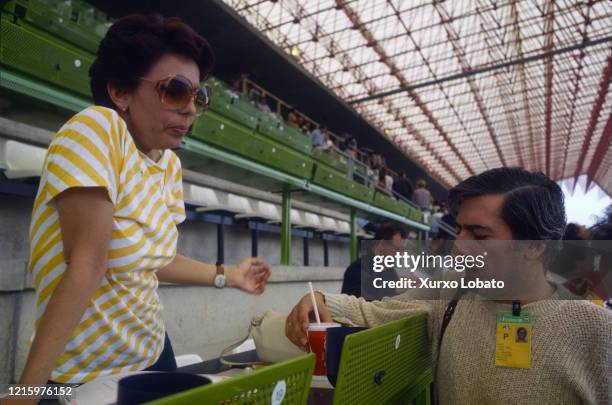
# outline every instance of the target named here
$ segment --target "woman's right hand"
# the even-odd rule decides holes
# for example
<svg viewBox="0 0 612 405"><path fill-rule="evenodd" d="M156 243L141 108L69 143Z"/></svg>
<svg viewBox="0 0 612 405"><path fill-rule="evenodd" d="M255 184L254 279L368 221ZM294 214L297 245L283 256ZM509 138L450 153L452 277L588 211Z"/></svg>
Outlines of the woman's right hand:
<svg viewBox="0 0 612 405"><path fill-rule="evenodd" d="M286 335L289 340L296 345L306 351L308 348L308 343L307 332L311 318L314 319L314 310L310 294L306 294L294 307L286 320L285 329ZM324 297L322 293L316 291L315 296L316 300L321 322L333 322L332 317L325 303Z"/></svg>

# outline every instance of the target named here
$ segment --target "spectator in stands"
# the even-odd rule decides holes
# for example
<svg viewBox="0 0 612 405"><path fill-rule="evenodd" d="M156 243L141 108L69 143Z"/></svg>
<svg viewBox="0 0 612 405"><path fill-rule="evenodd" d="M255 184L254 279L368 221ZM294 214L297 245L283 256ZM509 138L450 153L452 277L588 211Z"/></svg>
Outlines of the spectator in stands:
<svg viewBox="0 0 612 405"><path fill-rule="evenodd" d="M385 156L379 154L380 164L379 162L381 168L383 167L387 167L386 159Z"/></svg>
<svg viewBox="0 0 612 405"><path fill-rule="evenodd" d="M369 160L368 158L367 172L368 186L374 189L376 185L378 180L378 171L376 167L372 156L370 156Z"/></svg>
<svg viewBox="0 0 612 405"><path fill-rule="evenodd" d="M612 204L607 207L603 216L599 218L598 222L594 225L588 230L593 239L598 240L612 240Z"/></svg>
<svg viewBox="0 0 612 405"><path fill-rule="evenodd" d="M456 239L457 227L455 216L452 214L446 214L437 220L437 228L434 233L432 223L432 240L430 243L431 248L429 253L443 255L450 254L453 246L449 241L452 241Z"/></svg>
<svg viewBox="0 0 612 405"><path fill-rule="evenodd" d="M345 133L344 135L343 133L339 139L338 149L345 153L347 153L349 149L349 147L347 137L349 137L349 135Z"/></svg>
<svg viewBox="0 0 612 405"><path fill-rule="evenodd" d="M231 105L238 99L242 99L246 97L244 90L243 84L243 80L247 80L248 74L242 73L231 81Z"/></svg>
<svg viewBox="0 0 612 405"><path fill-rule="evenodd" d="M355 138L351 135L347 133L344 133L342 137L342 141L340 146L339 149L344 152L349 153L354 153L356 148L357 148L357 142ZM354 154L353 157L355 157Z"/></svg>
<svg viewBox="0 0 612 405"><path fill-rule="evenodd" d="M318 150L325 152L330 152L333 148L333 144L329 137L329 132L326 126L322 126L321 128L315 128L310 135L310 139L312 140L312 147Z"/></svg>
<svg viewBox="0 0 612 405"><path fill-rule="evenodd" d="M438 223L444 214L441 212L440 208L437 204L435 201L432 207L432 217L431 228L429 233L433 236L434 234L435 236L438 231Z"/></svg>
<svg viewBox="0 0 612 405"><path fill-rule="evenodd" d="M426 182L422 179L418 180L416 185L416 189L413 193L412 197L412 201L420 208L424 211L429 211L431 206L432 200L432 196L430 192L426 187Z"/></svg>
<svg viewBox="0 0 612 405"><path fill-rule="evenodd" d="M379 171L383 168L382 156L379 154L376 153L372 155L373 166L374 168L375 169Z"/></svg>
<svg viewBox="0 0 612 405"><path fill-rule="evenodd" d="M173 350L165 330L157 288L159 282L237 288L250 293L262 294L270 273L270 266L256 258L247 258L235 266L211 265L176 253L178 234L177 225L185 220L180 159L171 149L178 147L196 117L210 103L210 91L199 85L211 72L215 58L206 40L179 19L159 16L129 15L116 20L103 38L89 72L94 103L69 119L53 138L49 147L33 211L30 268L36 291L36 330L20 383L40 385L50 380L60 383L84 383L95 377L137 370L174 371L176 367Z"/></svg>
<svg viewBox="0 0 612 405"><path fill-rule="evenodd" d="M305 120L302 116L303 115L298 115L298 120L299 128L304 134L309 135L311 134L311 124Z"/></svg>
<svg viewBox="0 0 612 405"><path fill-rule="evenodd" d="M584 225L580 225L576 223L569 223L566 227L564 235L562 240L583 240L590 239L588 236L588 230Z"/></svg>
<svg viewBox="0 0 612 405"><path fill-rule="evenodd" d="M323 148L326 143L327 143L328 137L326 136L327 130L328 129L324 126L320 127L317 127L312 130L311 135L311 140L313 148Z"/></svg>
<svg viewBox="0 0 612 405"><path fill-rule="evenodd" d="M344 274L341 293L351 295L356 297L360 297L364 296L367 300L376 300L395 295L395 290L386 288L382 289L368 288L372 286L371 280L375 277L383 276L384 280L393 281L399 280L395 269L391 268L379 273L373 272L371 264L373 255L387 254L383 250L387 247L385 243L380 243L380 241L393 241L402 242L406 240L407 234L405 229L399 225L390 222L382 225L376 232L373 241L367 243L374 244L372 251L365 255L364 259L371 265L363 266L361 257L349 265ZM366 281L363 285L367 291L362 291L362 275L366 275ZM396 248L400 249L403 245L399 243Z"/></svg>
<svg viewBox="0 0 612 405"><path fill-rule="evenodd" d="M498 313L514 310L511 301L481 301L471 290L466 298L458 301L406 299L401 295L391 299L368 302L348 295L314 292L321 321L372 327L410 316L427 314L429 346L432 354L435 393L439 404L608 404L612 402L610 379L612 372L612 313L589 302L566 299L572 296L546 278L545 253L516 244L512 247L522 252L511 265L528 271L515 270L517 277L528 276L529 283L523 283L522 294L528 290L533 292L531 301L518 301L519 312L531 315L534 334L527 361L512 363L496 355L496 347L501 347L496 332ZM457 239L474 244L483 240L517 240L556 241L561 239L565 226L565 211L561 187L541 173L531 173L519 168L497 168L468 178L449 191L449 202L457 214L458 232ZM296 305L286 321L286 335L295 344L305 349L308 343L307 330L314 306L308 293ZM498 353L520 359L513 347ZM497 276L499 268L487 268L488 277Z"/></svg>
<svg viewBox="0 0 612 405"><path fill-rule="evenodd" d="M394 181L393 186L393 190L396 194L401 196L407 200L411 200L413 192L413 187L405 172L399 172L399 178Z"/></svg>
<svg viewBox="0 0 612 405"><path fill-rule="evenodd" d="M308 121L304 120L302 120L302 122L300 126L300 132L301 130L304 134L305 135L311 136L312 130L312 126Z"/></svg>
<svg viewBox="0 0 612 405"><path fill-rule="evenodd" d="M349 138L347 142L348 144L348 149L356 152L358 145L357 141L355 137L349 134Z"/></svg>
<svg viewBox="0 0 612 405"><path fill-rule="evenodd" d="M256 104L258 109L268 114L272 114L272 111L268 103L267 97L265 95L261 95L258 102Z"/></svg>
<svg viewBox="0 0 612 405"><path fill-rule="evenodd" d="M386 186L386 170L383 166L378 173L378 182L377 187L378 189L386 194L391 195L389 191Z"/></svg>
<svg viewBox="0 0 612 405"><path fill-rule="evenodd" d="M253 86L249 86L248 95L249 100L257 106L259 106L260 102L260 98L262 97L262 92L261 94L260 90Z"/></svg>
<svg viewBox="0 0 612 405"><path fill-rule="evenodd" d="M361 147L359 150L360 153L357 154L357 156L364 165L368 165L371 159L371 156L373 152L372 149L365 147Z"/></svg>
<svg viewBox="0 0 612 405"><path fill-rule="evenodd" d="M433 209L432 220L430 233L434 236L439 232L439 222L443 220L441 219L450 215L448 211L444 202L438 204L435 202Z"/></svg>
<svg viewBox="0 0 612 405"><path fill-rule="evenodd" d="M298 118L299 116L296 112L294 108L291 108L288 114L287 119L287 125L293 128L299 128L299 122Z"/></svg>
<svg viewBox="0 0 612 405"><path fill-rule="evenodd" d="M301 114L296 114L296 129L300 130L301 132L305 132L303 128L305 124L304 119Z"/></svg>
<svg viewBox="0 0 612 405"><path fill-rule="evenodd" d="M455 215L448 213L442 216L439 220L439 225L438 230L434 237L436 239L441 240L439 239L446 240L454 240L456 237L457 225ZM451 228L455 234L449 232L449 228Z"/></svg>
<svg viewBox="0 0 612 405"><path fill-rule="evenodd" d="M384 180L385 188L387 192L390 196L393 196L393 189L394 179L392 174L390 170L389 169L385 169L385 176Z"/></svg>
<svg viewBox="0 0 612 405"><path fill-rule="evenodd" d="M354 171L356 156L356 151L355 149L356 145L356 141L349 133L345 133L339 146L339 150L341 151L343 156L346 161L348 168L347 173L347 177L350 181L354 179Z"/></svg>
<svg viewBox="0 0 612 405"><path fill-rule="evenodd" d="M232 80L231 84L234 91L239 94L243 94L244 92L243 81L247 79L248 79L248 74L244 73L241 73L240 75Z"/></svg>
<svg viewBox="0 0 612 405"><path fill-rule="evenodd" d="M324 137L324 144L318 148L324 152L329 154L335 151L336 147L335 141L336 143L337 139L334 137L333 139L327 127L322 127L321 131Z"/></svg>

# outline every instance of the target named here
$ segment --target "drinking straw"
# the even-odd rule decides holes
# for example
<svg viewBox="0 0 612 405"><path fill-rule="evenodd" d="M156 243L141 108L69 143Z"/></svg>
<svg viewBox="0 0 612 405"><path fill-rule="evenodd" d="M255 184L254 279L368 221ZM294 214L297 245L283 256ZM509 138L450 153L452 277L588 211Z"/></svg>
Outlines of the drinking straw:
<svg viewBox="0 0 612 405"><path fill-rule="evenodd" d="M310 293L311 298L313 306L315 313L317 324L321 324L320 317L317 305L313 288L312 282L308 282Z"/></svg>

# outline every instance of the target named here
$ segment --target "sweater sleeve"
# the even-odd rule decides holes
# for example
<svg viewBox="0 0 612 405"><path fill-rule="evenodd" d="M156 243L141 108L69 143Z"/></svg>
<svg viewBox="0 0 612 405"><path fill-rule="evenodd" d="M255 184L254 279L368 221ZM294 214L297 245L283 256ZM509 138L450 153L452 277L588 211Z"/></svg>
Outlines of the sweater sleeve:
<svg viewBox="0 0 612 405"><path fill-rule="evenodd" d="M370 327L382 324L409 316L426 313L429 316L432 310L432 302L423 300L412 300L390 299L386 298L380 301L376 301L368 302L362 298L341 294L330 294L324 293L326 304L334 320L341 323L356 326L365 326Z"/></svg>
<svg viewBox="0 0 612 405"><path fill-rule="evenodd" d="M564 348L575 348L575 350L565 350L563 355L566 360L566 374L583 403L594 404L612 404L612 313L608 310L597 306L588 301L567 301L562 310L552 316L563 318L556 324L565 325L565 330L555 331L558 338Z"/></svg>

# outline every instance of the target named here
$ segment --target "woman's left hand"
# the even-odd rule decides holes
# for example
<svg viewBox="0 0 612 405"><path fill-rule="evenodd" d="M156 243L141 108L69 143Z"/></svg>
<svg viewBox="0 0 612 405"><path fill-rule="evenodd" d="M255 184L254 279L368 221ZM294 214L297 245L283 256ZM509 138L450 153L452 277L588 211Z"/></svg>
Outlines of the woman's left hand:
<svg viewBox="0 0 612 405"><path fill-rule="evenodd" d="M260 259L255 257L243 259L236 267L228 269L228 286L238 288L246 292L253 294L259 294L263 293L271 273L271 266Z"/></svg>

